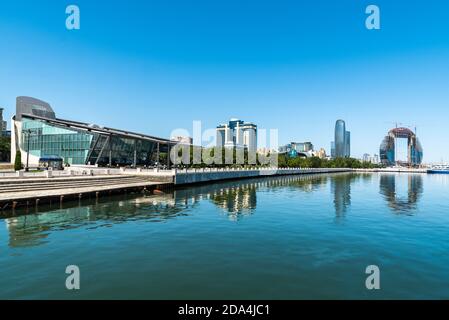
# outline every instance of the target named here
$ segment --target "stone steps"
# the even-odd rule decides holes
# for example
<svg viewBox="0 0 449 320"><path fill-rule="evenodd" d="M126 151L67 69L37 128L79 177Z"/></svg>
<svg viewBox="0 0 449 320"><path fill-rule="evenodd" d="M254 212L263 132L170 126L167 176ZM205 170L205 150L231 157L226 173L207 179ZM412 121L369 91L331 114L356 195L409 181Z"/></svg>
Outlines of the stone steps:
<svg viewBox="0 0 449 320"><path fill-rule="evenodd" d="M148 177L132 176L122 176L124 177L87 179L79 179L70 181L66 180L59 181L55 180L45 181L34 181L33 183L25 184L21 183L13 184L10 183L6 184L0 184L0 193L24 192L28 191L51 190L59 189L93 187L97 186L101 187L106 186L113 186L126 185L138 183L153 182Z"/></svg>
<svg viewBox="0 0 449 320"><path fill-rule="evenodd" d="M15 178L10 178L0 179L0 186L6 185L17 184L30 184L48 182L55 183L60 182L64 182L71 181L69 182L84 181L95 181L99 180L104 181L111 179L118 179L116 178L125 179L137 177L134 175L121 175L99 176L94 176L86 175L84 176L77 176L69 177L71 176L63 177L54 177L50 179L45 177L37 177Z"/></svg>

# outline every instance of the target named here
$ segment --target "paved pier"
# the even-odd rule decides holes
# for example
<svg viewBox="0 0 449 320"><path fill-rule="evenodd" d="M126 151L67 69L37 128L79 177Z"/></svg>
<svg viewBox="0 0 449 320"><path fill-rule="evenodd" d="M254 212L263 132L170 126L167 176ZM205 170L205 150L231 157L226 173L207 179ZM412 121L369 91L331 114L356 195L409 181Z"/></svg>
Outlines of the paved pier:
<svg viewBox="0 0 449 320"><path fill-rule="evenodd" d="M131 169L127 168L115 169L110 169L86 167L79 167L62 171L33 173L14 172L3 175L0 179L0 210L9 209L24 205L37 205L45 201L64 201L68 199L80 199L86 197L96 197L114 192L121 192L134 190L139 191L145 190L151 192L156 189L164 189L177 186L226 180L273 176L298 175L324 173L353 172L353 169L327 168L215 168L159 170L155 169Z"/></svg>
<svg viewBox="0 0 449 320"><path fill-rule="evenodd" d="M14 208L18 206L29 205L37 205L42 202L47 201L64 201L68 199L80 199L84 197L96 196L97 197L103 194L108 194L111 192L133 190L146 190L151 191L155 189L168 188L174 184L170 181L157 181L152 177L147 176L117 175L111 175L107 176L95 176L75 177L53 178L46 178L0 179L0 210Z"/></svg>

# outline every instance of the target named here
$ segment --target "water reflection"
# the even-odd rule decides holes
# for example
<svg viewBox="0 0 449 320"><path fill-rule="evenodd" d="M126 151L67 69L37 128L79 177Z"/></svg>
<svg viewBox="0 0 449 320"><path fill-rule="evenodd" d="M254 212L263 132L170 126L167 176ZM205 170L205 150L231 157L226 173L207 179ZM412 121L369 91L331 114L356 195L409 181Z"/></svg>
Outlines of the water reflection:
<svg viewBox="0 0 449 320"><path fill-rule="evenodd" d="M331 185L331 191L334 196L334 200L335 212L336 218L340 218L344 217L346 213L348 208L351 204L351 183L355 178L357 176L350 174L345 174L343 175L338 175L332 178L330 183Z"/></svg>
<svg viewBox="0 0 449 320"><path fill-rule="evenodd" d="M258 197L264 198L265 193L273 194L282 193L282 197L289 197L289 201L295 201L300 192L305 193L313 193L319 190L323 195L328 192L326 188L329 184L335 210L335 218L340 219L345 217L351 205L351 190L354 186L357 179L369 184L375 179L380 179L380 192L386 200L390 208L401 213L410 213L415 210L423 190L422 175L405 175L339 174L325 175L310 175L275 177L222 182L218 183L179 189L164 195L146 195L138 194L107 197L98 199L84 199L79 202L67 202L63 208L47 206L39 207L40 212L30 212L25 210L13 212L4 220L8 233L10 247L34 246L47 243L49 234L56 231L78 228L84 228L88 230L107 227L130 221L159 222L165 222L171 219L195 213L201 202L211 203L231 221L249 218L256 213L256 208L259 204Z"/></svg>
<svg viewBox="0 0 449 320"><path fill-rule="evenodd" d="M217 206L227 211L228 215L231 220L235 220L239 219L243 215L248 215L252 214L257 205L256 186L254 185L250 185L247 187L242 187L240 186L233 188L222 190L220 192L216 192L211 195L210 200Z"/></svg>
<svg viewBox="0 0 449 320"><path fill-rule="evenodd" d="M46 243L48 235L53 231L59 231L73 229L83 227L87 229L95 229L101 227L107 227L129 221L142 220L146 220L150 222L158 222L176 217L183 214L183 207L175 205L175 201L172 194L167 195L132 198L129 196L117 196L101 199L97 201L91 201L87 200L80 202L78 206L67 204L65 208L41 213L18 215L4 219L9 235L9 243L10 247L32 246ZM22 213L19 211L14 214Z"/></svg>
<svg viewBox="0 0 449 320"><path fill-rule="evenodd" d="M311 175L274 177L268 178L248 179L246 180L221 182L217 184L211 184L177 190L174 192L176 201L184 201L180 199L192 199L193 203L205 199L207 199L220 208L228 215L229 219L234 221L253 214L257 205L257 191L273 191L282 188L287 188L293 190L300 190L304 192L313 192L325 186L328 180L329 176L320 174L315 174Z"/></svg>
<svg viewBox="0 0 449 320"><path fill-rule="evenodd" d="M412 214L417 209L417 205L423 192L423 178L421 174L409 174L405 175L397 174L382 174L380 177L380 194L384 197L387 202L389 207L398 213L405 214Z"/></svg>
<svg viewBox="0 0 449 320"><path fill-rule="evenodd" d="M258 186L257 182L253 181L252 182L242 183L225 183L217 185L207 185L199 187L182 189L174 191L174 196L177 202L182 202L186 203L186 199L190 199L191 204L197 203L203 200L208 200L218 207L222 209L225 214L227 214L230 220L237 220L244 216L251 215L256 208L257 200L256 189L257 191Z"/></svg>
<svg viewBox="0 0 449 320"><path fill-rule="evenodd" d="M307 175L305 176L290 176L232 181L180 189L164 195L152 195L144 196L140 194L130 195L114 196L91 200L85 199L79 202L68 202L62 207L42 206L38 208L17 210L4 219L9 237L9 246L13 247L34 246L44 244L48 241L48 236L51 232L79 228L93 229L114 226L112 225L132 221L162 222L176 217L189 215L201 201L210 201L233 221L241 219L254 213L257 205L257 190L263 190L272 192L281 188L286 188L297 191L310 192L323 188L328 183L329 175Z"/></svg>

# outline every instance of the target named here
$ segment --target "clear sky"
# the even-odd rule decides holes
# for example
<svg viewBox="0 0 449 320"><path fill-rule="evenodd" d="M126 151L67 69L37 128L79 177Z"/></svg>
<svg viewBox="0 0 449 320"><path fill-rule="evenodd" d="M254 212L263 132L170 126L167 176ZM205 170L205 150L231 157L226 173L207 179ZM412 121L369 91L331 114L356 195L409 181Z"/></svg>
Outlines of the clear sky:
<svg viewBox="0 0 449 320"><path fill-rule="evenodd" d="M49 102L60 118L89 122L166 137L176 128L192 129L192 120L201 120L204 128L212 128L234 116L255 123L262 129L279 128L280 144L292 141L312 141L316 148L323 147L329 152L335 121L342 117L351 133L353 156L360 157L365 153L378 153L379 144L386 133L396 122L418 127L418 135L423 145L425 161L449 161L449 0L369 1L346 0L334 1L193 0L189 1L105 1L75 0L71 2L55 0L27 1L16 0L0 2L0 106L4 107L8 118L14 113L16 96L27 95ZM370 4L379 5L381 12L381 30L366 30L365 25L365 7ZM67 4L77 4L81 12L81 29L69 31L65 26Z"/></svg>

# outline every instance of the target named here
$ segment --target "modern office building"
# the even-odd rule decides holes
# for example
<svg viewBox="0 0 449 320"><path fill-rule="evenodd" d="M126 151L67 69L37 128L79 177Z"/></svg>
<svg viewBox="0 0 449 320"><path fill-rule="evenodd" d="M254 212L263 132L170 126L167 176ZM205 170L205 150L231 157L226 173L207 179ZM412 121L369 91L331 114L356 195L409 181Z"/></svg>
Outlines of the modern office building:
<svg viewBox="0 0 449 320"><path fill-rule="evenodd" d="M380 160L383 165L390 166L398 165L399 166L416 166L422 163L423 155L423 150L420 142L415 133L407 128L399 127L390 130L383 140L380 146Z"/></svg>
<svg viewBox="0 0 449 320"><path fill-rule="evenodd" d="M346 157L350 157L351 152L350 148L351 140L350 132L346 130L345 122L342 120L337 120L335 125L334 140L331 144L331 154L332 158Z"/></svg>
<svg viewBox="0 0 449 320"><path fill-rule="evenodd" d="M216 127L216 145L219 147L243 147L248 149L248 151L256 152L257 148L257 126L252 123L245 122L241 120L233 118L226 124L222 124Z"/></svg>
<svg viewBox="0 0 449 320"><path fill-rule="evenodd" d="M0 136L6 136L7 134L7 122L5 121L3 117L3 113L4 109L2 108L0 108Z"/></svg>
<svg viewBox="0 0 449 320"><path fill-rule="evenodd" d="M75 121L59 119L50 105L43 101L29 97L16 97L16 115L12 118L11 153L11 158L14 162L17 149L21 151L22 163L26 164L28 154L29 166L37 166L40 158L51 157L62 157L65 164L74 165L125 166L147 166L159 164L159 157L161 153L167 154L177 142L152 136ZM169 165L169 157L165 156L165 165Z"/></svg>
<svg viewBox="0 0 449 320"><path fill-rule="evenodd" d="M309 157L313 156L313 144L310 142L292 142L288 144L283 146L279 146L279 153L286 153L288 156L293 157L298 157L296 156L305 157Z"/></svg>

